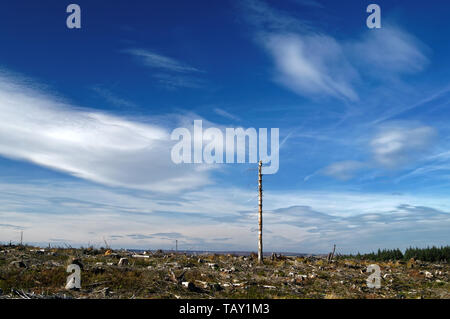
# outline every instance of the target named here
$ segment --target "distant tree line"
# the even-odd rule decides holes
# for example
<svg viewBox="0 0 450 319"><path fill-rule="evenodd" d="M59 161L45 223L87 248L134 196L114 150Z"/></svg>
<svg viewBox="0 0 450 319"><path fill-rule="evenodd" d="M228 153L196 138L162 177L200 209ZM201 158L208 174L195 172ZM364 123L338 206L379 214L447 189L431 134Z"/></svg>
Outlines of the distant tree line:
<svg viewBox="0 0 450 319"><path fill-rule="evenodd" d="M445 262L450 260L450 246L444 246L438 247L432 246L434 247L420 248L407 248L404 253L399 249L391 249L393 250L385 249L382 250L378 249L377 253L374 252L366 254L346 255L342 255L339 257L346 258L354 258L360 260L386 261L409 260L412 258L423 261L432 262Z"/></svg>

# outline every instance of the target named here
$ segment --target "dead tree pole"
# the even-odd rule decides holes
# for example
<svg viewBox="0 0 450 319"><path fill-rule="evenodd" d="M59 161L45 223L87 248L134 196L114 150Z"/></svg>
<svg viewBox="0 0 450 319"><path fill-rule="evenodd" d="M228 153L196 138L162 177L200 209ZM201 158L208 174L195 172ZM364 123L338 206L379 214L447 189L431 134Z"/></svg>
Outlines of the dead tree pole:
<svg viewBox="0 0 450 319"><path fill-rule="evenodd" d="M23 231L21 231L21 235L20 246L24 245L23 244Z"/></svg>
<svg viewBox="0 0 450 319"><path fill-rule="evenodd" d="M262 216L262 162L260 159L258 169L258 184L259 204L259 217L258 222L259 220L258 239L258 263L263 263L263 253L262 232L263 223Z"/></svg>

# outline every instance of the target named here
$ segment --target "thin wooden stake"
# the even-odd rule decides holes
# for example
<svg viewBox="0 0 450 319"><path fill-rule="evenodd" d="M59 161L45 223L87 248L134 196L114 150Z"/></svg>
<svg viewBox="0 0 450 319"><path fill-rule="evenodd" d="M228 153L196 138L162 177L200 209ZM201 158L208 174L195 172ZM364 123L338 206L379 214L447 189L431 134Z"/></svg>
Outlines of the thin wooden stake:
<svg viewBox="0 0 450 319"><path fill-rule="evenodd" d="M331 263L333 260L335 252L336 246L334 243L333 251L330 253L328 255L327 259L328 263Z"/></svg>

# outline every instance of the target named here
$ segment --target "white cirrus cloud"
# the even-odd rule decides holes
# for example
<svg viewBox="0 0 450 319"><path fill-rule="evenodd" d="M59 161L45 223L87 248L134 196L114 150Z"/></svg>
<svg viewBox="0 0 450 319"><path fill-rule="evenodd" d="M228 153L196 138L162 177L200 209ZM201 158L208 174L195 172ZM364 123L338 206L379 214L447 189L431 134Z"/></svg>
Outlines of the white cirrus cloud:
<svg viewBox="0 0 450 319"><path fill-rule="evenodd" d="M154 79L158 82L160 86L167 89L186 88L191 88L193 89L205 87L206 83L205 81L196 77L176 74L176 75L172 74L162 73L158 73L152 75Z"/></svg>
<svg viewBox="0 0 450 319"><path fill-rule="evenodd" d="M0 156L28 161L38 165L65 172L77 177L108 185L162 192L169 192L198 187L209 183L208 170L195 166L177 166L171 161L170 152L173 144L167 127L115 116L98 111L78 108L33 88L31 84L15 80L4 74L0 74ZM174 117L173 124L177 121Z"/></svg>
<svg viewBox="0 0 450 319"><path fill-rule="evenodd" d="M374 32L366 32L363 39L348 44L349 53L353 56L355 61L359 61L365 66L370 66L370 71L378 76L385 76L386 74L409 73L413 73L421 71L430 63L424 52L428 51L427 47L411 34L393 25L386 25Z"/></svg>
<svg viewBox="0 0 450 319"><path fill-rule="evenodd" d="M422 157L432 146L435 141L437 134L435 129L429 126L414 124L403 122L392 122L382 126L370 142L370 146L376 162L387 168L397 168L399 165L406 164L411 160L416 161Z"/></svg>
<svg viewBox="0 0 450 319"><path fill-rule="evenodd" d="M426 54L429 50L425 44L411 34L392 24L385 23L380 30L371 30L364 32L361 38L354 37L343 40L339 40L324 32L320 31L313 27L311 22L296 17L291 14L272 7L263 1L247 0L244 7L247 19L255 28L255 39L269 54L273 61L275 69L274 74L275 81L297 94L315 98L329 96L354 102L359 100L359 95L357 90L363 88L365 80L382 79L397 79L399 75L418 72L424 70L429 63Z"/></svg>
<svg viewBox="0 0 450 319"><path fill-rule="evenodd" d="M316 34L305 36L301 36L293 34L278 34L274 35L267 35L264 40L265 45L272 56L274 60L277 72L275 80L298 94L319 96L321 94L352 100L358 100L358 96L351 84L354 79L357 78L357 72L347 61L343 50L340 44L330 36Z"/></svg>
<svg viewBox="0 0 450 319"><path fill-rule="evenodd" d="M206 81L198 76L199 74L204 73L203 71L170 57L166 56L144 49L128 49L121 52L127 54L135 58L138 62L146 68L150 68L158 72L151 75L158 83L160 87L167 89L176 89L181 88L196 89L206 87Z"/></svg>
<svg viewBox="0 0 450 319"><path fill-rule="evenodd" d="M241 121L241 118L233 114L232 114L221 108L214 108L213 111L217 114L223 117L233 121Z"/></svg>
<svg viewBox="0 0 450 319"><path fill-rule="evenodd" d="M111 105L117 106L118 107L131 108L135 108L136 104L130 101L120 97L116 95L108 89L101 86L95 86L91 88L91 90L104 99Z"/></svg>
<svg viewBox="0 0 450 319"><path fill-rule="evenodd" d="M139 59L143 65L152 68L161 69L169 71L184 73L199 72L203 72L198 69L172 58L148 50L142 49L130 49L122 51Z"/></svg>
<svg viewBox="0 0 450 319"><path fill-rule="evenodd" d="M357 161L340 161L342 162L337 162L325 167L322 171L323 174L329 176L336 178L340 180L348 180L352 178L356 173L367 166L367 165L361 162Z"/></svg>
<svg viewBox="0 0 450 319"><path fill-rule="evenodd" d="M253 191L246 188L212 187L180 194L153 194L146 192L135 192L76 181L41 181L37 183L0 183L0 242L16 241L20 239L20 231L24 229L24 237L27 243L37 243L41 245L66 243L77 246L89 244L103 245L103 236L115 247L170 249L177 237L184 249L213 250L239 250L250 251L256 248L257 238L252 230L257 224L257 201ZM288 251L318 253L325 252L336 243L341 252L366 251L382 248L434 245L446 244L450 222L448 199L444 196L408 194L399 195L376 193L283 190L266 192L264 213L265 223L264 233L265 246L268 251Z"/></svg>

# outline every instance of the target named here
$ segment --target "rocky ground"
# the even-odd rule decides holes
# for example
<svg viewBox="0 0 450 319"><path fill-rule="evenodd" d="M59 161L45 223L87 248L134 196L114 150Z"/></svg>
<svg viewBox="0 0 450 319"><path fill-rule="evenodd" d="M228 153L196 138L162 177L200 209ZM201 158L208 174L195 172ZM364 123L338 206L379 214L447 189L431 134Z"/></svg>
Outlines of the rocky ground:
<svg viewBox="0 0 450 319"><path fill-rule="evenodd" d="M258 265L255 256L211 255L195 255L154 252L139 255L126 251L112 251L104 249L64 249L60 248L44 249L26 246L0 246L0 299L15 298L31 299L36 298L441 298L450 299L450 265L446 263L429 263L413 260L406 262L377 262L381 269L381 289L368 288L366 280L370 274L366 272L367 266L375 262L338 259L330 263L323 257L294 257L278 256L266 257L263 265ZM80 265L81 271L81 290L65 290L66 280L69 275L66 271L68 265L73 263Z"/></svg>

